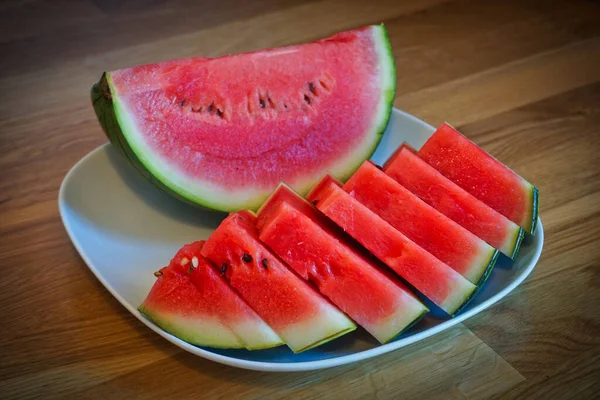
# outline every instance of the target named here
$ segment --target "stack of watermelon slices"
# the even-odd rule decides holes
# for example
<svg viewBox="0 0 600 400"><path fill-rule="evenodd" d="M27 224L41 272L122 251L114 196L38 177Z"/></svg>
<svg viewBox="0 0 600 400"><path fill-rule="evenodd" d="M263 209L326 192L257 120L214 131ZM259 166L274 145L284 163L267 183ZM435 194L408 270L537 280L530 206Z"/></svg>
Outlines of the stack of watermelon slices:
<svg viewBox="0 0 600 400"><path fill-rule="evenodd" d="M258 349L287 344L293 352L304 351L353 331L357 323L383 344L412 326L429 311L416 294L423 295L451 316L460 311L487 278L500 252L511 258L516 257L525 232L534 233L537 216L537 189L471 142L449 125L443 124L418 152L403 144L381 169L367 160L344 184L328 174L311 190L306 199L282 182L257 212L243 211L230 214L207 240L184 246L167 267L156 273L159 278L139 310L165 330L191 343L201 346Z"/></svg>

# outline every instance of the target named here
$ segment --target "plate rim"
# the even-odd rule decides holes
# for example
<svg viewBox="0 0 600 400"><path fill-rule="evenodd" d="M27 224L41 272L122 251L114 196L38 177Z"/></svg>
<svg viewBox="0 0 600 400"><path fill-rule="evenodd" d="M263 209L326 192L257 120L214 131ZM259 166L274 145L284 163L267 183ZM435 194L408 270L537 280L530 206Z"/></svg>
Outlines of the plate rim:
<svg viewBox="0 0 600 400"><path fill-rule="evenodd" d="M544 231L541 219L538 215L536 233L539 237L532 260L521 272L513 282L497 293L477 306L466 312L416 334L385 344L381 344L376 347L354 353L322 360L294 362L271 362L246 360L219 354L188 343L162 330L147 319L135 308L128 303L104 278L88 257L74 232L66 215L66 188L75 172L89 159L109 146L110 142L99 146L85 155L72 166L63 179L59 190L58 203L59 213L63 224L71 241L82 259L95 276L115 299L146 326L173 344L186 351L209 360L226 365L251 370L273 372L295 372L316 370L334 367L368 359L402 348L435 335L450 328L490 307L509 294L530 275L540 258L544 242ZM427 123L412 115L393 107L392 111L420 124L433 128Z"/></svg>

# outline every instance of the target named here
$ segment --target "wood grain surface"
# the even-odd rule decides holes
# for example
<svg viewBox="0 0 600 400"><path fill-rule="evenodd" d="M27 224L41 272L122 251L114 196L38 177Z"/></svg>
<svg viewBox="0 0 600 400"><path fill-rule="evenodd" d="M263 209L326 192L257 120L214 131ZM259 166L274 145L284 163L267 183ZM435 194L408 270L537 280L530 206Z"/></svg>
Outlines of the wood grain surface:
<svg viewBox="0 0 600 400"><path fill-rule="evenodd" d="M68 1L23 0L0 2L0 317L0 398L143 398L304 399L327 398L362 399L474 399L497 398L589 399L600 397L600 3L593 1L469 1L415 0L365 1L223 0L219 1L121 0ZM88 91L104 70L194 55L210 56L302 42L327 36L337 31L380 22L387 24L398 71L395 106L434 124L447 120L539 188L546 241L541 260L532 275L502 302L446 332L378 358L343 367L311 372L279 374L240 370L213 363L180 350L146 328L113 299L85 266L70 242L58 216L57 198L60 181L75 162L106 140L92 110Z"/></svg>

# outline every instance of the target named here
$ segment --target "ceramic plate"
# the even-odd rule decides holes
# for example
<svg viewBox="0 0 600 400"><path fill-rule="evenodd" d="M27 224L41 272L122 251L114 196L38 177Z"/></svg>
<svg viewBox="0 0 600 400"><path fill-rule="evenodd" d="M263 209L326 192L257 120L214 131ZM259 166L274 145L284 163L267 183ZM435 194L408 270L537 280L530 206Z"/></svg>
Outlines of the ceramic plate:
<svg viewBox="0 0 600 400"><path fill-rule="evenodd" d="M361 329L314 349L295 355L285 346L267 350L254 351L240 350L219 350L193 346L163 331L144 318L137 310L155 280L152 273L167 264L176 251L185 243L207 238L226 215L196 209L177 201L155 188L136 173L109 143L96 149L79 161L69 172L62 183L59 195L59 208L64 225L74 245L91 270L113 296L145 325L184 350L205 358L228 365L249 369L271 371L300 371L331 367L354 362L389 352L426 338L451 327L487 308L507 295L530 274L539 258L543 243L543 227L539 219L536 234L525 239L518 257L513 263L502 255L487 282L460 314L450 319L432 304L427 303L432 312L409 331L388 344L381 345ZM395 108L386 132L372 159L381 165L404 140L418 149L434 131L433 127Z"/></svg>

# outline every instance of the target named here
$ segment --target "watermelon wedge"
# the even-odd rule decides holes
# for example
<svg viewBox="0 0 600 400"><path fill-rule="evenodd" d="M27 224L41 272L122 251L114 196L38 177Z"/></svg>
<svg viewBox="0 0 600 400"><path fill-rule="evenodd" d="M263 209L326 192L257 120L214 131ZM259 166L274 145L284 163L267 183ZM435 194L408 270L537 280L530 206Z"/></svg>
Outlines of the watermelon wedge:
<svg viewBox="0 0 600 400"><path fill-rule="evenodd" d="M395 91L395 67L387 34L383 24L337 34L332 37L307 44L221 57L215 59L199 58L171 61L106 72L92 90L92 98L97 117L110 140L144 176L161 188L187 202L222 211L258 208L280 181L285 181L303 194L327 171L344 181L372 154L380 140L389 118Z"/></svg>
<svg viewBox="0 0 600 400"><path fill-rule="evenodd" d="M273 254L259 241L255 223L255 216L247 210L230 214L212 234L202 248L202 254L218 266L224 277L241 296L257 313L287 344L295 352L303 351L334 339L356 329L356 325L344 314L331 304L314 289L291 271L286 264Z"/></svg>
<svg viewBox="0 0 600 400"><path fill-rule="evenodd" d="M388 342L423 316L428 310L407 288L398 281L387 276L372 262L362 257L304 213L286 201L280 201L264 221L259 237L266 244L303 278L314 283L323 294L382 343Z"/></svg>
<svg viewBox="0 0 600 400"><path fill-rule="evenodd" d="M469 299L477 287L457 272L427 252L347 193L343 189L332 177L326 176L320 185L315 188L309 195L309 200L316 202L316 207L364 246L368 250L424 295L449 314L453 316Z"/></svg>
<svg viewBox="0 0 600 400"><path fill-rule="evenodd" d="M494 248L423 201L379 169L372 162L366 161L344 185L344 190L410 239L443 262L458 272L474 284L480 284L484 281L495 264L499 253Z"/></svg>
<svg viewBox="0 0 600 400"><path fill-rule="evenodd" d="M163 268L156 274L158 278L143 304L139 307L139 311L166 331L192 344L211 347L261 349L277 346L283 344L280 338L239 296L213 269L212 265L199 254L204 242L195 242L184 246L174 257L168 266Z"/></svg>
<svg viewBox="0 0 600 400"><path fill-rule="evenodd" d="M534 234L538 213L538 190L532 185L468 139L448 124L442 124L420 149L418 155L442 174L475 197L529 232Z"/></svg>
<svg viewBox="0 0 600 400"><path fill-rule="evenodd" d="M384 172L437 210L462 226L511 258L515 258L518 253L525 231L517 225L476 198L445 177L434 168L421 159L409 147L402 145L384 166Z"/></svg>

